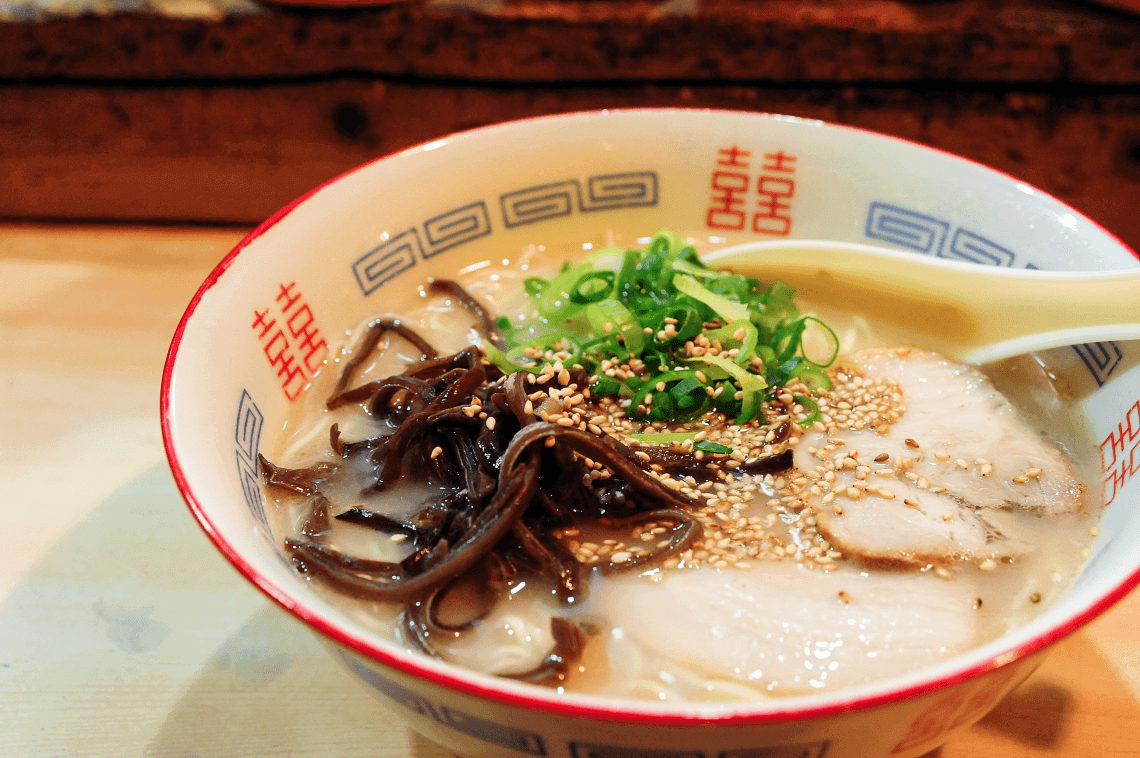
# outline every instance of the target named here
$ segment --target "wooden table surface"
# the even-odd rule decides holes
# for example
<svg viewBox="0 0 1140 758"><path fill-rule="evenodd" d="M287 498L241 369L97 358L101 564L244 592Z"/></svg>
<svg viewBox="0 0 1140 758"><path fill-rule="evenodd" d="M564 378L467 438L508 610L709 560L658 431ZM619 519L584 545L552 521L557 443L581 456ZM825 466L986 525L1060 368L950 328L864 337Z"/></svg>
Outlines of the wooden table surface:
<svg viewBox="0 0 1140 758"><path fill-rule="evenodd" d="M168 342L185 305L208 271L243 236L243 229L0 225L0 520L5 538L0 569L0 757L45 758L57 756L218 758L246 756L436 758L446 752L406 731L333 664L309 633L252 588L218 555L191 518L172 481L163 454L158 416L159 379ZM1041 670L1002 702L990 716L933 754L945 758L1057 756L1140 756L1140 594L1134 594L1095 622L1060 644Z"/></svg>

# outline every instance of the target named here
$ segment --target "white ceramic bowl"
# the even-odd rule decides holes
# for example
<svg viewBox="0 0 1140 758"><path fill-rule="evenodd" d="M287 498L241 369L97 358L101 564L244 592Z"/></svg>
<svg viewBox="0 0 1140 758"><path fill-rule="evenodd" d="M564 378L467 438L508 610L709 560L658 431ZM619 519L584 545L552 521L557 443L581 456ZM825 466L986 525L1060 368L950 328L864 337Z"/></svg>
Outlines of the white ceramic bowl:
<svg viewBox="0 0 1140 758"><path fill-rule="evenodd" d="M702 252L747 241L799 238L865 242L987 265L1083 270L1138 266L1135 253L1079 212L1018 180L948 154L864 131L780 116L684 110L636 110L577 114L508 123L447 137L364 165L313 191L259 226L216 268L190 304L172 342L162 385L162 421L167 452L178 486L207 535L242 574L313 630L339 662L413 728L463 756L738 758L919 756L979 719L1038 665L1049 646L1098 615L1140 581L1140 344L1087 344L1048 353L1051 368L1072 384L1099 443L1107 509L1092 559L1069 595L1041 616L1001 638L917 673L831 693L734 705L671 705L570 695L466 671L400 650L317 597L285 560L266 514L253 463L281 424L305 379L325 356L325 347L372 313L399 311L428 276L448 276L477 261L511 258L533 243L570 256L610 231L630 243L667 226L694 240Z"/></svg>

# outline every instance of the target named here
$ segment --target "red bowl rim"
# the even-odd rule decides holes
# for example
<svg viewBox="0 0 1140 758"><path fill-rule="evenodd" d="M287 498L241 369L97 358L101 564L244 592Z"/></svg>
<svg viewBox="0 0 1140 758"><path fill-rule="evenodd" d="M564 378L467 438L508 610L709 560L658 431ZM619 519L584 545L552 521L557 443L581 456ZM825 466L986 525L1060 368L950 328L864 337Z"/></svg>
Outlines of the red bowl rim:
<svg viewBox="0 0 1140 758"><path fill-rule="evenodd" d="M173 335L161 381L160 412L164 447L176 485L197 522L216 547L246 579L286 610L323 635L360 654L406 674L461 693L519 708L576 718L638 724L740 726L817 719L884 706L929 694L1009 665L1034 654L1063 639L1110 608L1140 583L1140 568L1130 574L1079 613L1021 643L989 655L985 660L890 691L845 695L844 691L773 701L760 701L751 709L737 705L711 708L698 702L672 707L640 707L639 701L597 698L599 704L583 703L589 696L564 697L549 689L521 687L507 680L502 688L479 681L485 677L454 667L438 667L415 655L397 654L376 646L368 639L354 635L313 613L251 565L219 531L199 503L181 463L174 442L172 392L174 366L183 335L203 296L220 278L242 251L306 200L326 187L375 163L438 142L438 138L363 163L327 181L284 206L249 233L215 267L192 298ZM706 113L789 119L775 114L709 109L656 108L626 108L548 115L500 123L448 135L443 139L520 126L539 121L629 113ZM828 123L827 127L855 131L937 152L977 166L1034 190L1040 195L1068 208L1067 204L1013 176L951 152L857 127ZM1070 209L1140 260L1140 254L1092 219ZM788 704L772 711L772 702Z"/></svg>

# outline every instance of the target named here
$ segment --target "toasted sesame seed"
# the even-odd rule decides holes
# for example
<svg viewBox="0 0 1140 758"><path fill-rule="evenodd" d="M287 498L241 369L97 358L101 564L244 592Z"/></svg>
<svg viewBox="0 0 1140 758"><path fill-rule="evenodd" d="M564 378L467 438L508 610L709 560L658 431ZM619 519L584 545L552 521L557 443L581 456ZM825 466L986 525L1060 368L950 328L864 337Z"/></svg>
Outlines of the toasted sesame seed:
<svg viewBox="0 0 1140 758"><path fill-rule="evenodd" d="M430 458L433 460L439 457L443 452L442 447L436 446L431 450Z"/></svg>

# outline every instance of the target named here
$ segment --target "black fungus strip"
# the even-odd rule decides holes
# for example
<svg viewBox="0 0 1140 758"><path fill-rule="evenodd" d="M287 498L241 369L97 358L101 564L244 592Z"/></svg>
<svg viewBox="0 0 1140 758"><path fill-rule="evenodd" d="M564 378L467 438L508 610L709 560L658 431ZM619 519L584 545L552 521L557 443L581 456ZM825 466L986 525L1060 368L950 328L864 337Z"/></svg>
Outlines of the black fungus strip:
<svg viewBox="0 0 1140 758"><path fill-rule="evenodd" d="M386 333L392 330L414 345L429 360L437 357L438 353L434 347L413 330L403 325L399 320L389 319L379 319L369 323L366 334L357 348L342 370L333 393L334 396L341 394L349 384L356 370L370 356Z"/></svg>
<svg viewBox="0 0 1140 758"><path fill-rule="evenodd" d="M655 548L649 552L641 553L627 551L628 557L624 562L618 563L613 562L612 555L607 563L599 564L598 569L603 573L611 573L622 572L634 569L642 570L648 565L658 563L691 547L703 535L703 526L692 516L682 511L671 509L666 509L641 513L612 523L611 527L628 529L636 525L654 523L658 526L670 525L653 543ZM668 539L668 544L663 547L656 547L659 543Z"/></svg>
<svg viewBox="0 0 1140 758"><path fill-rule="evenodd" d="M736 470L754 475L758 474L779 473L792 468L794 455L792 448L788 448L780 453L747 460L741 463Z"/></svg>
<svg viewBox="0 0 1140 758"><path fill-rule="evenodd" d="M289 469L278 467L268 461L263 455L259 454L258 459L263 480L266 485L307 496L316 494L318 484L329 478L337 472L338 468L335 464L323 462L308 468L298 469Z"/></svg>
<svg viewBox="0 0 1140 758"><path fill-rule="evenodd" d="M326 502L323 528L315 508L301 539L286 539L286 548L297 568L356 598L405 605L400 627L408 643L438 657L432 643L467 631L495 607L518 575L542 576L565 606L586 598L588 572L554 530L605 517L608 528L627 529L652 523L666 528L645 552L628 551L624 561L598 564L600 572L640 570L689 549L704 531L699 521L684 510L691 502L657 478L660 472L703 478L719 476L709 458L667 448L638 451L613 438L536 420L527 410L526 373L505 376L484 363L478 350L470 348L449 356L424 358L397 376L333 394L328 407L362 401L373 416L395 425L393 433L346 445L337 426L329 432L332 451L364 467L373 483L365 495L403 478L424 478L440 487L441 494L405 522L358 506L337 516L337 520L363 525L385 533L410 535L411 552L398 563L353 558L318 542L329 521ZM561 682L593 632L589 625L557 617L550 624L556 644L538 667L513 678L536 682ZM334 463L290 472L262 461L266 483L317 499L317 485L336 471ZM754 474L781 471L791 466L791 452L743 462L736 470ZM357 358L372 350L394 322L377 321L357 353ZM593 480L588 463L606 468L613 476ZM572 379L584 388L587 378L583 369L572 369ZM466 602L448 603L452 592L462 593ZM360 361L341 374L345 385Z"/></svg>
<svg viewBox="0 0 1140 758"><path fill-rule="evenodd" d="M436 394L429 383L410 377L395 376L380 380L374 381L334 395L327 401L326 406L330 411L345 404L367 402L370 411L374 413L389 401L393 395L402 390L409 392L424 401L431 399Z"/></svg>
<svg viewBox="0 0 1140 758"><path fill-rule="evenodd" d="M541 663L532 670L517 674L503 674L504 677L531 683L550 685L564 681L571 666L580 659L589 637L597 633L596 628L583 622L556 617L551 618L551 631L554 642L552 649Z"/></svg>
<svg viewBox="0 0 1140 758"><path fill-rule="evenodd" d="M300 530L300 534L316 539L320 539L328 532L330 524L329 518L330 514L330 505L328 499L318 492L311 498L307 504L309 512L305 522Z"/></svg>
<svg viewBox="0 0 1140 758"><path fill-rule="evenodd" d="M417 604L423 613L421 623L428 628L454 633L468 631L491 613L508 591L508 583L501 559L492 552L472 570L448 583L424 602ZM440 618L442 606L446 604L448 595L458 590L463 593L462 603L469 608L465 618L446 621Z"/></svg>
<svg viewBox="0 0 1140 758"><path fill-rule="evenodd" d="M503 347L503 342L487 309L455 280L431 279L429 285L429 290L433 293L441 293L454 298L466 309L475 314L478 320L478 328L487 340L499 347Z"/></svg>
<svg viewBox="0 0 1140 758"><path fill-rule="evenodd" d="M404 534L411 537L416 537L420 530L408 523L391 518L383 514L374 512L359 506L355 506L334 517L336 520L363 526L389 534Z"/></svg>

